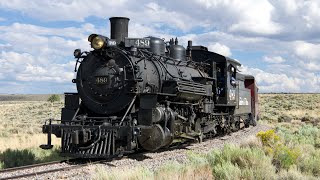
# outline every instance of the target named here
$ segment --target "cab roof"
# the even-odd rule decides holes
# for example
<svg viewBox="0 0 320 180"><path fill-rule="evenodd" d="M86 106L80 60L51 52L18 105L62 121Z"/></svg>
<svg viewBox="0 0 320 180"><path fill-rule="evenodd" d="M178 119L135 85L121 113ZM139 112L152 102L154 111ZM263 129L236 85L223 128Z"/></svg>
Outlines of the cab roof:
<svg viewBox="0 0 320 180"><path fill-rule="evenodd" d="M192 46L192 57L194 61L199 61L197 62L212 60L215 62L220 63L226 63L226 62L233 65L233 66L238 67L236 66L241 66L241 64L240 62L236 60L222 55L215 52L209 51L208 51L207 47L201 46Z"/></svg>

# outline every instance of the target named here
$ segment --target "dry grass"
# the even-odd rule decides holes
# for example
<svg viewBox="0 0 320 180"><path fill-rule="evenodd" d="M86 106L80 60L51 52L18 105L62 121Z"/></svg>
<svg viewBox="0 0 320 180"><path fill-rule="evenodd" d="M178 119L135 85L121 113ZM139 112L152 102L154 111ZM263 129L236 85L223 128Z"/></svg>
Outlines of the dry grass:
<svg viewBox="0 0 320 180"><path fill-rule="evenodd" d="M260 108L260 116L261 120L266 122L275 124L276 123L289 123L290 125L299 126L301 125L301 122L316 125L320 124L320 94L259 94Z"/></svg>
<svg viewBox="0 0 320 180"><path fill-rule="evenodd" d="M5 168L18 166L32 164L34 163L51 161L60 159L58 150L60 143L59 139L52 135L52 144L57 146L56 148L51 150L41 150L38 145L47 143L47 136L42 133L42 126L47 118L51 118L60 119L60 112L64 102L58 102L52 103L45 101L32 101L0 101L0 169ZM37 96L29 96L26 98L37 98ZM24 97L20 95L18 98L24 99ZM8 97L6 96L2 96L1 98ZM10 95L9 99L13 99Z"/></svg>
<svg viewBox="0 0 320 180"><path fill-rule="evenodd" d="M194 180L205 180L214 179L212 174L212 170L209 164L202 166L191 166L193 165L180 164L174 161L169 162L158 169L154 172L142 167L138 168L126 169L118 169L108 170L104 168L106 167L100 166L96 166L94 170L94 175L93 179L100 180L106 179L115 180L138 180L142 179L149 180L155 179L156 180L183 180L187 179Z"/></svg>
<svg viewBox="0 0 320 180"><path fill-rule="evenodd" d="M154 179L154 176L152 172L144 168L123 169L118 169L110 171L106 170L105 167L106 166L96 166L94 169L94 175L93 179L100 180L134 180L143 179L147 180L150 179Z"/></svg>
<svg viewBox="0 0 320 180"><path fill-rule="evenodd" d="M0 144L1 144L0 148L0 152L2 152L10 148L11 149L19 149L19 150L32 148L39 147L39 145L44 144L47 142L47 136L44 134L36 134L30 135L24 134L26 135L18 135L20 136L15 135L11 137L1 137L0 140ZM58 146L62 143L60 143L60 139L56 138L53 134L52 139L52 144L56 146Z"/></svg>
<svg viewBox="0 0 320 180"><path fill-rule="evenodd" d="M249 136L245 141L240 144L240 147L244 148L246 147L253 148L257 148L262 147L262 144L260 140L255 136Z"/></svg>
<svg viewBox="0 0 320 180"><path fill-rule="evenodd" d="M317 108L313 110L306 109L302 110L304 109L299 109L287 111L284 112L284 114L297 117L302 117L308 115L312 117L320 117L320 111L319 107L315 107Z"/></svg>
<svg viewBox="0 0 320 180"><path fill-rule="evenodd" d="M158 169L154 174L155 174L155 179L160 180L182 180L186 179L195 180L199 179L206 180L213 179L212 170L208 162L204 164L202 163L197 164L192 160L190 160L190 162L186 164L180 164L174 161L173 162L169 162L163 166Z"/></svg>
<svg viewBox="0 0 320 180"><path fill-rule="evenodd" d="M46 136L42 132L42 126L47 118L53 118L60 119L60 111L63 106L63 102L58 102L52 103L44 101L0 101L0 152L5 150L9 148L14 149L21 149L26 148L37 147L41 144L46 143ZM53 144L59 144L58 139L53 138Z"/></svg>

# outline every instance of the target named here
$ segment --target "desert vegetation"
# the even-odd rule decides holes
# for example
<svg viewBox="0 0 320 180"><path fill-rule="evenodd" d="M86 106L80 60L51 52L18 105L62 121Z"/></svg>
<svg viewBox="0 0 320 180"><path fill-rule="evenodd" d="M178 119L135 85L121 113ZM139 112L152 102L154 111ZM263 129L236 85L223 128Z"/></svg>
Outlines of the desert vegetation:
<svg viewBox="0 0 320 180"><path fill-rule="evenodd" d="M188 154L188 162L182 164L175 161L168 162L164 165L152 171L146 167L141 167L129 169L115 168L111 170L101 166L95 167L94 179L320 179L320 94L260 94L260 122L270 126L274 129L268 131L260 132L254 136L248 137L247 141L239 146L228 144L224 146L221 150L216 149L203 154L190 151ZM39 144L44 143L46 138L41 132L41 125L47 117L60 118L60 109L63 105L63 101L56 101L50 102L45 100L43 101L0 101L0 145L0 167L9 167L39 162L49 161L58 158L58 148L51 151L44 151L37 148ZM17 161L13 161L14 157L24 157ZM60 143L56 140L54 140L56 145Z"/></svg>
<svg viewBox="0 0 320 180"><path fill-rule="evenodd" d="M47 102L48 101L52 103L61 101L61 100L60 96L56 94L53 94L48 98Z"/></svg>
<svg viewBox="0 0 320 180"><path fill-rule="evenodd" d="M320 94L260 94L260 123L264 123L273 127L273 130L258 133L255 137L249 137L247 141L239 146L227 144L222 150L213 150L205 154L194 153L190 151L188 155L188 162L183 164L173 161L168 163L154 171L141 167L128 170L115 169L110 171L100 167L96 167L94 179L320 179L320 173Z"/></svg>
<svg viewBox="0 0 320 180"><path fill-rule="evenodd" d="M287 133L281 130L277 133L273 130L258 133L256 137L248 138L248 141L240 146L229 145L225 145L222 150L213 150L205 154L194 153L190 151L188 155L188 162L183 164L173 161L168 163L154 171L149 170L141 167L128 170L123 170L119 169L108 171L102 167L96 167L95 179L318 179L320 175L320 150L310 141L298 141L299 137L304 135L306 131L314 132L314 127L308 126L303 126L300 132L289 137ZM287 138L298 139L295 143Z"/></svg>
<svg viewBox="0 0 320 180"><path fill-rule="evenodd" d="M42 134L42 126L46 119L51 118L60 119L60 110L63 106L64 102L60 100L51 102L45 100L41 101L11 101L8 99L5 101L0 101L0 168L12 167L48 161L57 158L59 150L55 149L47 151L38 148L40 144L46 143L46 135ZM59 146L60 142L53 135L53 144ZM20 156L24 158L15 158Z"/></svg>
<svg viewBox="0 0 320 180"><path fill-rule="evenodd" d="M311 124L317 126L320 122L320 94L259 94L260 103L259 101L260 107L260 117L262 121L275 125L280 125L276 122L283 123L288 123L297 127L304 123Z"/></svg>

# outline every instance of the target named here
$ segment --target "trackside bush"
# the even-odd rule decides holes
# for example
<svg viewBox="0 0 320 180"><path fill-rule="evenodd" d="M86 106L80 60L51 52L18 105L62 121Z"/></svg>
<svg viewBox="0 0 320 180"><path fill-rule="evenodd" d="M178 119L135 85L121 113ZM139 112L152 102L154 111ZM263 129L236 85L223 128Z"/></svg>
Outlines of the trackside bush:
<svg viewBox="0 0 320 180"><path fill-rule="evenodd" d="M257 137L260 138L261 141L264 146L267 146L272 147L278 143L280 141L280 137L277 135L276 134L274 130L269 130L265 132L261 131L257 134Z"/></svg>
<svg viewBox="0 0 320 180"><path fill-rule="evenodd" d="M2 162L2 164L3 168L7 168L16 167L20 166L33 164L36 163L35 155L29 150L14 150L8 149L0 154L0 162Z"/></svg>
<svg viewBox="0 0 320 180"><path fill-rule="evenodd" d="M265 153L270 156L273 157L273 163L277 169L279 172L281 168L286 169L288 170L292 165L297 164L297 160L300 154L299 150L297 149L293 149L288 147L281 141L280 137L276 134L274 130L269 130L265 132L260 131L257 135L257 136L261 141L264 147Z"/></svg>
<svg viewBox="0 0 320 180"><path fill-rule="evenodd" d="M54 94L50 96L47 101L52 102L50 103L56 102L61 100L60 96L56 94Z"/></svg>
<svg viewBox="0 0 320 180"><path fill-rule="evenodd" d="M280 168L289 169L292 165L297 164L297 160L300 154L300 152L299 151L295 149L291 149L286 146L282 144L281 144L276 147L274 155L274 160L273 162L276 167L277 167L278 171Z"/></svg>
<svg viewBox="0 0 320 180"><path fill-rule="evenodd" d="M320 156L319 154L317 155L312 155L312 156L302 160L298 165L302 172L307 172L305 173L320 177Z"/></svg>
<svg viewBox="0 0 320 180"><path fill-rule="evenodd" d="M274 167L272 164L272 158L267 156L262 149L258 148L250 148L248 147L242 148L231 145L226 145L221 151L215 150L208 154L207 158L212 168L212 173L216 179L272 179L276 176L275 172L276 172ZM268 177L266 178L265 174L268 174Z"/></svg>
<svg viewBox="0 0 320 180"><path fill-rule="evenodd" d="M37 163L47 162L66 159L60 156L59 155L60 151L58 147L56 147L50 150L43 150L39 148L21 149L23 150L15 149L8 149L2 152L0 152L0 169L16 167L21 166L29 165Z"/></svg>

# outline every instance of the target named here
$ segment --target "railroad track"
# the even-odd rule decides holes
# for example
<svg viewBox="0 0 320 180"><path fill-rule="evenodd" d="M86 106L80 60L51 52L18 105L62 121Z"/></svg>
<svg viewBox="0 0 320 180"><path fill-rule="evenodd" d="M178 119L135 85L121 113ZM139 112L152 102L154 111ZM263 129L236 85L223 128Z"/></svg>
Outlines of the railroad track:
<svg viewBox="0 0 320 180"><path fill-rule="evenodd" d="M86 166L90 164L97 164L105 162L109 160L105 160L89 161L84 163L71 165L66 167L55 168L46 170L38 171L37 170L33 171L31 170L34 168L64 163L73 163L77 161L79 159L68 159L70 160L56 161L50 162L24 166L17 167L0 170L0 180L12 179L25 178L26 178L39 175L44 174L62 171L66 171L68 170L80 168ZM11 175L5 177L1 177L2 172L3 173L7 173L16 172L14 171L18 171L18 172ZM27 171L25 170L29 170L33 172L21 172L20 174L20 171Z"/></svg>
<svg viewBox="0 0 320 180"><path fill-rule="evenodd" d="M54 161L45 163L41 163L32 165L22 166L13 168L9 168L1 170L0 171L0 180L13 179L25 178L39 175L62 171L65 171L79 168L95 164L104 164L109 162L113 160L119 159L120 158L117 156L113 156L115 157L111 157L101 160L92 160L76 159L71 159L60 161ZM75 164L66 167L56 168L41 171L37 171L31 172L5 177L1 177L2 172L3 173L7 173L11 172L18 171L26 170L43 166L53 165L56 164L61 164L59 163L64 163ZM155 152L160 152L165 151L182 148L184 148L190 145L192 143L186 143L182 144L179 144L173 145L169 147L166 149L161 149ZM144 151L140 151L142 152L138 152L131 154L123 155L120 159L131 158L133 158L138 159L140 155L142 155L147 152Z"/></svg>
<svg viewBox="0 0 320 180"><path fill-rule="evenodd" d="M99 164L107 163L113 160L119 159L118 155L117 156L109 157L105 159L101 160L79 159L78 158L65 160L61 161L56 161L31 165L24 166L0 170L0 180L9 179L13 179L24 178L45 174L62 171L65 171L79 168L84 167L88 165ZM51 168L47 170L30 172L6 177L1 177L2 172L3 173L7 173L16 171L20 171L48 165L61 164L59 163L63 163L74 164L66 167L55 168ZM176 149L185 148L191 145L193 143L189 142L188 143L184 143L182 144L178 143L169 147L165 149L161 149L156 151L157 153L164 151L172 150ZM139 159L139 155L140 156L147 152L145 151L142 151L131 154L123 155L120 159L130 158ZM219 138L224 141L225 136ZM204 139L204 141L211 140L209 139Z"/></svg>
<svg viewBox="0 0 320 180"><path fill-rule="evenodd" d="M54 161L45 163L41 163L30 165L11 168L4 169L0 170L0 180L14 179L25 178L31 177L43 174L53 173L54 172L65 171L79 168L95 164L105 164L113 160L119 159L118 155L113 157L108 158L101 160L93 160L75 159L71 159L60 161ZM32 171L33 168L58 164L62 164L61 163L75 164L65 167L55 168L51 168L47 170L37 171ZM185 143L187 144L180 144L174 145L164 150L159 150L156 152L160 152L179 148L183 148L191 144L189 143ZM140 152L139 152L122 156L120 159L127 158L136 158L140 155L144 154L146 152L144 151ZM15 172L14 175L10 175L5 177L1 177L2 172L3 173L9 173L11 172ZM33 172L22 172L19 175L19 171L23 171L31 169L29 170ZM14 171L18 171L18 173L16 172Z"/></svg>
<svg viewBox="0 0 320 180"><path fill-rule="evenodd" d="M66 171L83 167L87 166L91 164L93 165L96 164L105 164L109 166L114 166L114 167L118 166L112 163L111 162L115 160L119 160L127 158L130 159L137 159L139 162L140 160L146 157L142 156L147 152L143 151L138 151L138 152L131 154L127 154L122 157L120 157L116 156L101 160L88 160L84 161L84 159L70 159L62 161L57 161L45 163L38 164L6 169L0 170L0 180L4 179L8 179L29 178L35 177L38 175L64 171ZM185 149L189 147L189 146L194 143L187 143L183 144L176 144L167 148L168 149L161 149L155 152L160 153L166 151L177 149ZM50 165L58 164L61 163L68 163L69 165L65 167L51 167ZM39 169L34 169L32 173L31 170L27 169L37 168L35 167L40 167L42 166L48 166L47 170L40 171ZM215 138L223 141L228 139L228 136L219 136ZM249 131L251 130L249 129L242 129L243 134ZM211 139L204 139L204 143L208 140L213 140ZM7 176L3 176L2 173L9 173L5 175ZM23 172L23 170L27 170L26 169L29 171L27 172ZM238 138L239 135L234 136Z"/></svg>

